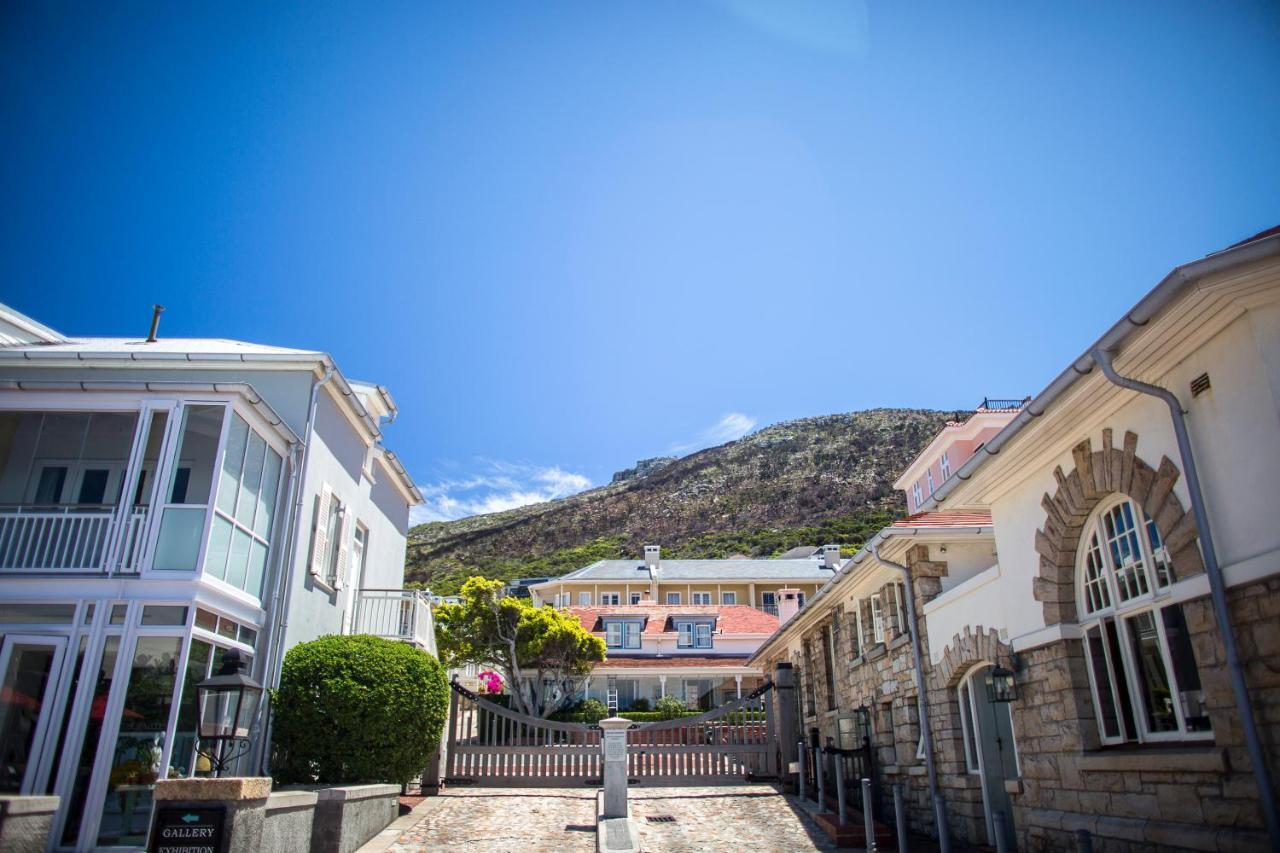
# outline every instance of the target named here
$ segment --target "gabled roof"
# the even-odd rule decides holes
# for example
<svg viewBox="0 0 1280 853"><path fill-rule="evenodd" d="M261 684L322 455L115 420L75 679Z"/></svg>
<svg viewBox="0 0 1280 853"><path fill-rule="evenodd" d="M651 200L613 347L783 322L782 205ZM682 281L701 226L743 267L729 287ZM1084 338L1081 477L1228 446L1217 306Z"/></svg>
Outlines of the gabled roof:
<svg viewBox="0 0 1280 853"><path fill-rule="evenodd" d="M821 561L807 558L803 559L717 559L695 560L663 559L660 564L659 577L662 582L681 581L713 581L758 579L777 580L825 581L833 577L833 570L823 567ZM593 580L615 580L648 583L649 577L644 561L637 559L627 560L602 560L548 582L553 585L562 581Z"/></svg>
<svg viewBox="0 0 1280 853"><path fill-rule="evenodd" d="M821 548L811 545L803 545L792 548L777 556L775 559L785 560L796 559L812 558L821 552Z"/></svg>
<svg viewBox="0 0 1280 853"><path fill-rule="evenodd" d="M688 605L622 605L618 606L572 606L565 609L577 618L585 630L596 633L603 633L603 622L610 617L625 619L644 618L645 624L642 633L649 636L675 633L674 621L681 617L696 619L716 618L716 631L723 635L744 634L772 634L778 627L778 617L746 605L699 606Z"/></svg>

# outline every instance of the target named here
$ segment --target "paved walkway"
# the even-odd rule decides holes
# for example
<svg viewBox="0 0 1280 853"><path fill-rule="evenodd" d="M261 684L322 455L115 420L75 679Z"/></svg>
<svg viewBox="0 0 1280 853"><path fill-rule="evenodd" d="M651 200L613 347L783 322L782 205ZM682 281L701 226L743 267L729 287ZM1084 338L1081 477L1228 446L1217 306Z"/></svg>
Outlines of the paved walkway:
<svg viewBox="0 0 1280 853"><path fill-rule="evenodd" d="M595 850L595 789L557 789L456 789L422 802L386 850L393 851L429 851L460 848L481 853L590 853ZM637 822L644 853L701 853L705 851L832 851L836 849L806 815L802 816L772 787L765 784L693 788L631 788L630 797L633 817ZM673 817L675 821L650 822L648 817Z"/></svg>

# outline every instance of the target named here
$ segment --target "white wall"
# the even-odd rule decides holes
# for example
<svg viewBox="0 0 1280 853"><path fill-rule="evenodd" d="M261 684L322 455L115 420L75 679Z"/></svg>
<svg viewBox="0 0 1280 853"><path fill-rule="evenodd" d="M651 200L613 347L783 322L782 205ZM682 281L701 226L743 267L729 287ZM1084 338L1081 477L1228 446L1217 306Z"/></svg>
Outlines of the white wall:
<svg viewBox="0 0 1280 853"><path fill-rule="evenodd" d="M355 566L348 573L351 583L343 590L333 591L309 573L315 503L323 485L328 485L349 510L348 538L357 521L367 527L369 534L364 587L401 589L403 582L406 531L408 524L408 502L387 493L396 490L385 467L373 465L373 481L363 473L367 447L329 395L321 394L317 405L316 422L303 479L302 500L294 564L291 579L293 589L286 640L286 646L342 631L344 611L349 614L354 605Z"/></svg>

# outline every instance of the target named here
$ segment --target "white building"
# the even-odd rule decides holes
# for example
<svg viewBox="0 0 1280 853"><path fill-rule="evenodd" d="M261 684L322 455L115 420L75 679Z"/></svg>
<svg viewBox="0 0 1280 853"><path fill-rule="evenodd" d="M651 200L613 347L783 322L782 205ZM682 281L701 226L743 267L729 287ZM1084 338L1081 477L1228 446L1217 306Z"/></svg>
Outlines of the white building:
<svg viewBox="0 0 1280 853"><path fill-rule="evenodd" d="M270 686L276 682L284 649L296 643L338 632L375 633L434 648L429 608L419 593L401 591L409 509L422 498L397 458L381 444L383 427L397 412L386 388L347 380L327 354L226 340L69 338L0 305L0 691L0 793L59 794L63 805L53 830L60 849L141 846L149 824L152 784L158 776L186 776L202 769L195 751L195 687L231 648L250 659L252 676ZM260 715L242 772L262 768L265 715Z"/></svg>

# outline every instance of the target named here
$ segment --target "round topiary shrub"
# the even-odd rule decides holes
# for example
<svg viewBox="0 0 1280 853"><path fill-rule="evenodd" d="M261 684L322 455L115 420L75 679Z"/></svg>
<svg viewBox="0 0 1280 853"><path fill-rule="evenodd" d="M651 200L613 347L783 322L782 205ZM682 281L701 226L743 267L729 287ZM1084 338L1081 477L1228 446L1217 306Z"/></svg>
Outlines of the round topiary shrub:
<svg viewBox="0 0 1280 853"><path fill-rule="evenodd" d="M654 708L663 720L675 719L684 715L686 710L685 704L675 697L671 696L664 696L657 701Z"/></svg>
<svg viewBox="0 0 1280 853"><path fill-rule="evenodd" d="M274 760L274 774L278 783L350 784L380 782L405 783L421 773L438 746L447 714L449 688L441 665L431 654L404 643L371 636L327 636L291 648L284 658L279 689L272 691Z"/></svg>
<svg viewBox="0 0 1280 853"><path fill-rule="evenodd" d="M594 724L609 716L609 712L607 706L598 699L588 698L579 703L575 710L575 716L579 717L583 722Z"/></svg>

